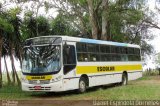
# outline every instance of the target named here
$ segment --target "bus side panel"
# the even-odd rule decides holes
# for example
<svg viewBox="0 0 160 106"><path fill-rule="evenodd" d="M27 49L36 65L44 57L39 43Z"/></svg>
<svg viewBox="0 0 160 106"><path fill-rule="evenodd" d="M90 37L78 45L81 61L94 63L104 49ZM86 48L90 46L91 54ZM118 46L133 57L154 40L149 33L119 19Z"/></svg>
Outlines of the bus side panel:
<svg viewBox="0 0 160 106"><path fill-rule="evenodd" d="M79 76L76 76L76 69L74 69L70 71L65 75L64 76L63 82L64 88L67 92L67 90L72 90L80 88L79 87Z"/></svg>
<svg viewBox="0 0 160 106"><path fill-rule="evenodd" d="M67 79L64 79L63 82L65 91L70 90L78 89L79 88L78 84L79 86L79 78L71 78Z"/></svg>
<svg viewBox="0 0 160 106"><path fill-rule="evenodd" d="M142 77L142 71L138 71L136 72L128 72L128 80L135 80L141 77Z"/></svg>
<svg viewBox="0 0 160 106"><path fill-rule="evenodd" d="M114 74L115 73L111 74L101 75L97 76L89 77L89 86L92 87L93 86L104 85L108 84L121 82L122 77L122 73L120 73L116 74L118 73Z"/></svg>

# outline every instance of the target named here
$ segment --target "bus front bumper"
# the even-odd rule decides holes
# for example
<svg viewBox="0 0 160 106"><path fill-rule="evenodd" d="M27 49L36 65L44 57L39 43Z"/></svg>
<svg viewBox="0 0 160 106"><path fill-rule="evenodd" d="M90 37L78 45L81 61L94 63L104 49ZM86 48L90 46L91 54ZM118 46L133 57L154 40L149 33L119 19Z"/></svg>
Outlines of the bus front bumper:
<svg viewBox="0 0 160 106"><path fill-rule="evenodd" d="M24 91L38 91L51 92L51 91L55 92L64 91L62 81L57 81L59 82L56 82L48 84L30 84L22 82L21 84L23 92Z"/></svg>

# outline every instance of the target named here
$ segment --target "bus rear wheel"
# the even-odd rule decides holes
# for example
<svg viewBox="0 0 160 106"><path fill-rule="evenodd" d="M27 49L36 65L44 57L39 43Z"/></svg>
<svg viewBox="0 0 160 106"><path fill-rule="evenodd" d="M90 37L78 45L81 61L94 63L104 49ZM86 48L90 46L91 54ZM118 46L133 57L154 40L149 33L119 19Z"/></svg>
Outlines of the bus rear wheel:
<svg viewBox="0 0 160 106"><path fill-rule="evenodd" d="M128 74L124 73L123 72L122 79L121 85L127 85L128 81L127 75Z"/></svg>
<svg viewBox="0 0 160 106"><path fill-rule="evenodd" d="M79 90L78 88L79 93L84 93L86 91L87 87L87 82L85 78L83 77L81 77L79 81Z"/></svg>

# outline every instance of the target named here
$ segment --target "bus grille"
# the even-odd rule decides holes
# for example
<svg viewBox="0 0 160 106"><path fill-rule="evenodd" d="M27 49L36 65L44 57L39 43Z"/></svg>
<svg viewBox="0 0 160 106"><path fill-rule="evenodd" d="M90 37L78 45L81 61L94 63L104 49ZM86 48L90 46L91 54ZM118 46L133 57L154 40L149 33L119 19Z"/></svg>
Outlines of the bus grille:
<svg viewBox="0 0 160 106"><path fill-rule="evenodd" d="M42 87L39 89L34 88L36 87L29 87L29 90L37 91L35 90L39 91L38 90L44 91L43 90L47 91L45 90L50 91L51 89L51 87Z"/></svg>
<svg viewBox="0 0 160 106"><path fill-rule="evenodd" d="M29 80L29 84L49 84L50 82L50 80Z"/></svg>

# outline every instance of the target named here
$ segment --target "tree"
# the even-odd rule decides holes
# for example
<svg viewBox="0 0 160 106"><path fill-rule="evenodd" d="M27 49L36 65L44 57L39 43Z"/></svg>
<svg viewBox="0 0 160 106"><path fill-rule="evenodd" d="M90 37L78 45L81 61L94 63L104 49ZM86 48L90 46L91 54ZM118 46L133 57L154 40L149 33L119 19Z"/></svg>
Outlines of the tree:
<svg viewBox="0 0 160 106"><path fill-rule="evenodd" d="M118 28L121 32L122 27L126 27L126 24L122 23L125 21L128 25L129 24L128 21L133 20L135 23L139 21L139 15L135 15L135 13L142 13L141 7L144 0L140 2L140 0L136 1L132 0L118 0L114 1L108 0L66 0L68 1L60 0L53 0L54 2L54 7L58 9L61 13L62 11L64 16L74 17L75 18L71 18L71 22L78 24L75 26L80 26L77 28L80 28L81 32L85 33L86 35L85 31L87 31L87 33L90 34L88 31L91 31L91 33L92 38L96 39L111 40L111 36L114 34L112 30L112 27L118 27L117 30ZM86 15L87 17L90 25L89 26L91 30L83 30L81 29L89 29L85 27L88 25L84 25L85 23L88 24L88 22L86 22ZM113 24L117 22L118 21L119 22L121 26L115 25Z"/></svg>
<svg viewBox="0 0 160 106"><path fill-rule="evenodd" d="M49 34L50 30L49 20L43 16L39 16L36 18L37 24L37 30L38 28L37 32L38 34L36 35L41 36L45 36Z"/></svg>
<svg viewBox="0 0 160 106"><path fill-rule="evenodd" d="M8 43L5 38L3 41L2 55L3 59L4 57L4 62L7 76L8 85L11 84L11 79L9 73L8 66L6 61L6 57L10 56L9 55L8 49L9 51L8 45Z"/></svg>
<svg viewBox="0 0 160 106"><path fill-rule="evenodd" d="M24 40L31 37L36 37L37 35L40 36L45 36L49 34L50 32L50 27L49 20L43 16L37 16L37 18L33 16L33 13L29 11L29 12L26 13L23 23L21 28L22 34L21 36L23 40Z"/></svg>
<svg viewBox="0 0 160 106"><path fill-rule="evenodd" d="M50 35L62 35L75 36L79 34L79 31L68 23L67 20L66 21L62 14L59 14L56 18L51 20L50 27L51 28Z"/></svg>
<svg viewBox="0 0 160 106"><path fill-rule="evenodd" d="M113 0L115 1L109 0L66 0L68 1L60 0L52 0L54 1L49 3L53 5L53 7L54 7L58 9L68 21L74 25L83 34L88 34L87 37L95 39L109 40L112 41L124 42L129 43L141 45L144 48L141 50L147 50L148 46L150 48L147 52L151 51L152 47L148 44L146 43L146 37L148 41L150 39L154 36L149 34L148 29L148 28L155 27L154 25L153 27L153 18L149 16L146 13L148 12L146 7L145 6L146 0ZM147 46L143 45L147 44Z"/></svg>
<svg viewBox="0 0 160 106"><path fill-rule="evenodd" d="M14 57L18 58L20 61L21 63L22 61L22 52L21 39L20 32L21 20L17 15L20 13L21 9L19 8L13 8L7 11L9 13L7 14L8 18L7 18L8 20L12 25L14 29L13 33L6 34L8 35L4 38L8 41L9 54L11 62L12 67L12 71L13 83L15 83L15 77L16 79L18 84L20 85L20 80L17 73L15 66L14 59Z"/></svg>
<svg viewBox="0 0 160 106"><path fill-rule="evenodd" d="M94 1L96 0L87 0L88 5L88 9L90 22L91 27L92 31L91 29L92 33L92 38L97 39L98 39L98 36L96 35L99 35L100 26L98 24L98 18L97 20L98 16L98 12L99 8L98 10L98 4L101 3L101 0L98 2L96 1L98 0ZM109 0L105 0L107 1Z"/></svg>
<svg viewBox="0 0 160 106"><path fill-rule="evenodd" d="M40 22L39 24L38 22L44 21L46 21L42 23L44 24L42 25L44 25L45 22L48 22L46 19L46 17L45 17L41 15L42 16L39 15L40 11L39 12L40 8L44 7L42 8L44 8L46 13L48 12L48 10L49 6L47 1L45 0L35 0L31 2L32 1L23 0L21 1L19 0L19 3L28 3L28 2L32 5L28 5L24 6L27 8L24 9L27 14L28 17L29 15L30 21L29 19L30 24L33 24L35 29L34 31L35 33L33 34L37 34L34 36L40 36L38 35L40 31L39 28L42 27ZM34 27L31 25L30 25L30 26ZM49 23L45 23L47 24ZM46 26L44 26L42 26L44 27ZM31 7L28 7L29 6Z"/></svg>
<svg viewBox="0 0 160 106"><path fill-rule="evenodd" d="M5 35L5 33L12 33L14 29L13 30L13 26L7 21L9 20L6 20L5 15L6 13L4 11L0 10L0 89L2 86L2 76L1 63L2 52L3 42Z"/></svg>
<svg viewBox="0 0 160 106"><path fill-rule="evenodd" d="M8 54L11 60L12 69L12 73L13 83L15 83L15 77L17 80L18 84L20 84L20 81L18 76L14 65L15 65L14 62L14 57L18 58L21 62L21 53L22 49L21 44L20 31L19 29L21 21L20 20L17 16L18 13L19 15L20 9L21 8L11 8L13 9L1 11L1 21L2 19L1 24L1 31L2 33L0 34L4 36L1 36L2 40L1 38L2 44L1 42L1 47L5 48L4 49L0 48L2 50L0 50L3 54L4 57L6 57ZM0 55L0 59L2 56L2 55ZM9 78L8 76L8 80L10 80Z"/></svg>
<svg viewBox="0 0 160 106"><path fill-rule="evenodd" d="M35 17L33 17L33 13L31 11L27 11L25 14L23 23L22 24L21 30L22 32L22 39L24 40L31 37L36 37L37 35L37 31L36 33L37 24L36 26L37 23Z"/></svg>
<svg viewBox="0 0 160 106"><path fill-rule="evenodd" d="M62 0L58 1L59 0L54 0L48 4L53 5L49 7L58 9L58 11L62 14L65 19L66 20L75 27L75 28L80 30L80 34L85 35L85 37L93 38L92 37L91 28L89 22L90 24L89 19L89 17L87 5L87 1L85 0L70 0L66 1Z"/></svg>

